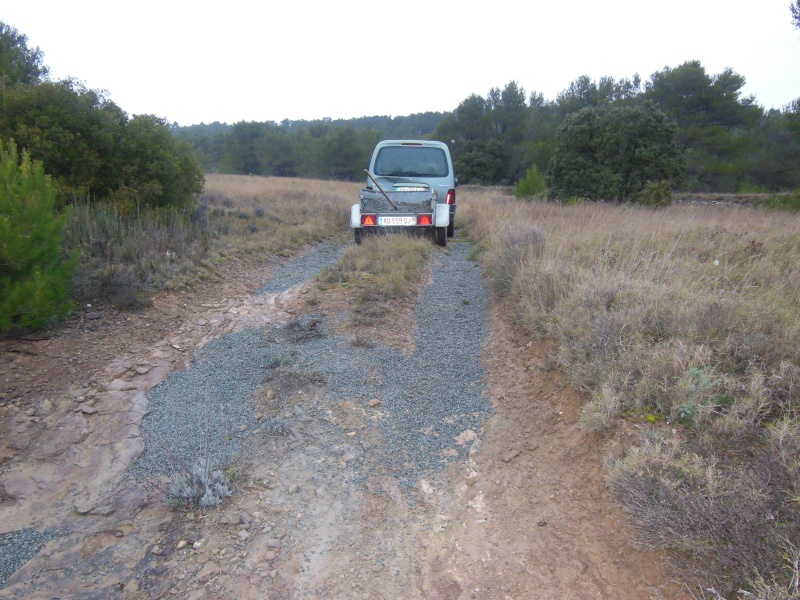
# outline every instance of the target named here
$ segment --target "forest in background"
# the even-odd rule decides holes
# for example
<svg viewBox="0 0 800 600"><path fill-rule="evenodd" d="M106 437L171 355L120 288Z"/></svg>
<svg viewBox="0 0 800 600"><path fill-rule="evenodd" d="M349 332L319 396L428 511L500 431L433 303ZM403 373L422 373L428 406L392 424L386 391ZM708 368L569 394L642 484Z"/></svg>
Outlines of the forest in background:
<svg viewBox="0 0 800 600"><path fill-rule="evenodd" d="M654 72L645 82L638 74L629 79L578 77L551 101L536 91L528 93L513 80L504 86L490 89L486 96L471 94L450 113L424 113L400 117L376 116L342 120L218 123L173 127L174 134L191 145L200 164L206 172L359 180L377 140L396 138L435 139L449 143L460 183L491 185L512 185L521 179L532 164L543 174L548 174L560 131L567 118L587 108L601 115L612 109L630 109L652 103L675 127L675 145L685 161L685 172L675 187L696 192L736 192L747 193L783 191L800 188L800 98L780 109L764 109L754 97L741 94L746 78L729 68L718 74L709 74L699 60ZM606 135L619 134L612 129Z"/></svg>

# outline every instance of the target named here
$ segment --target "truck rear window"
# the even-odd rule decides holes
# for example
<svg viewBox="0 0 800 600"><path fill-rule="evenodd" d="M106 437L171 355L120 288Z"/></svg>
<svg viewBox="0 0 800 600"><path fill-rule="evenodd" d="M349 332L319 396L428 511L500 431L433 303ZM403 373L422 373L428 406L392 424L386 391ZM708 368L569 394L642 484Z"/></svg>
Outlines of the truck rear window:
<svg viewBox="0 0 800 600"><path fill-rule="evenodd" d="M387 146L380 149L376 158L374 168L375 176L410 176L445 177L449 175L448 163L444 151L440 148L417 146Z"/></svg>

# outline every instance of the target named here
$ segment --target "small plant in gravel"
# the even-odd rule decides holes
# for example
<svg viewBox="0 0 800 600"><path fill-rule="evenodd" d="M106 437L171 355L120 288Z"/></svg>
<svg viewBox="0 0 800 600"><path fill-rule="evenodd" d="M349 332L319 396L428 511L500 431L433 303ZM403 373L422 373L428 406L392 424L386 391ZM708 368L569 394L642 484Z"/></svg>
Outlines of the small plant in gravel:
<svg viewBox="0 0 800 600"><path fill-rule="evenodd" d="M228 478L223 471L216 469L211 469L208 461L201 457L194 465L174 476L168 490L168 496L172 501L186 502L204 508L217 506L226 498L232 495Z"/></svg>

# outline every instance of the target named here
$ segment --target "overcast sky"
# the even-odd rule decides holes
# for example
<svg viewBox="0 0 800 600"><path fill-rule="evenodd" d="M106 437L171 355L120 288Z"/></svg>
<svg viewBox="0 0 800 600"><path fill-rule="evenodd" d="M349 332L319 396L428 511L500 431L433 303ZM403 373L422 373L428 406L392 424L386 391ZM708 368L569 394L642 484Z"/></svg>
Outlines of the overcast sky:
<svg viewBox="0 0 800 600"><path fill-rule="evenodd" d="M399 116L428 111L450 111L472 93L484 95L514 79L528 94L535 89L550 100L581 75L648 78L653 72L698 58L711 75L729 67L747 78L746 92L766 108L779 108L800 97L800 31L792 27L788 0L675 0L668 2L633 0L527 2L502 0L475 3L429 0L308 2L301 0L256 3L233 0L212 3L176 1L9 1L0 6L0 19L28 36L30 46L39 46L53 78L75 77L93 89L105 90L113 101L129 114L151 113L185 125L203 122L271 121L387 115Z"/></svg>

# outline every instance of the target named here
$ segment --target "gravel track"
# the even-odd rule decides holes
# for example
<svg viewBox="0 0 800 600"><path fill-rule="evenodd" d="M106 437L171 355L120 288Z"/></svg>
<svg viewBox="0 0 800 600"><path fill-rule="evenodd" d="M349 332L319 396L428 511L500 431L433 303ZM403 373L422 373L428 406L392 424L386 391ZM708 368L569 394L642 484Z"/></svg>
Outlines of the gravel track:
<svg viewBox="0 0 800 600"><path fill-rule="evenodd" d="M236 456L247 436L266 427L255 422L250 398L264 384L267 373L278 364L286 364L297 373L322 376L334 401L379 399L385 416L377 426L384 441L373 452L406 489L427 473L441 468L456 455L465 459L469 447L455 445L455 437L467 429L477 431L491 404L483 397L483 373L479 358L485 334L485 307L488 297L480 267L467 260L469 244L453 243L449 253L436 256L433 281L425 288L415 316L415 347L413 354L405 357L400 351L382 346L368 349L353 347L349 339L332 334L332 323L343 315L326 315L317 328L320 335L296 342L287 327L262 331L253 329L215 339L196 354L190 369L176 373L152 392L143 426L147 441L146 450L133 470L139 477L170 473L193 464L207 452L213 467L224 466ZM326 244L283 267L262 291L279 291L308 280L326 266L332 266L345 248Z"/></svg>

